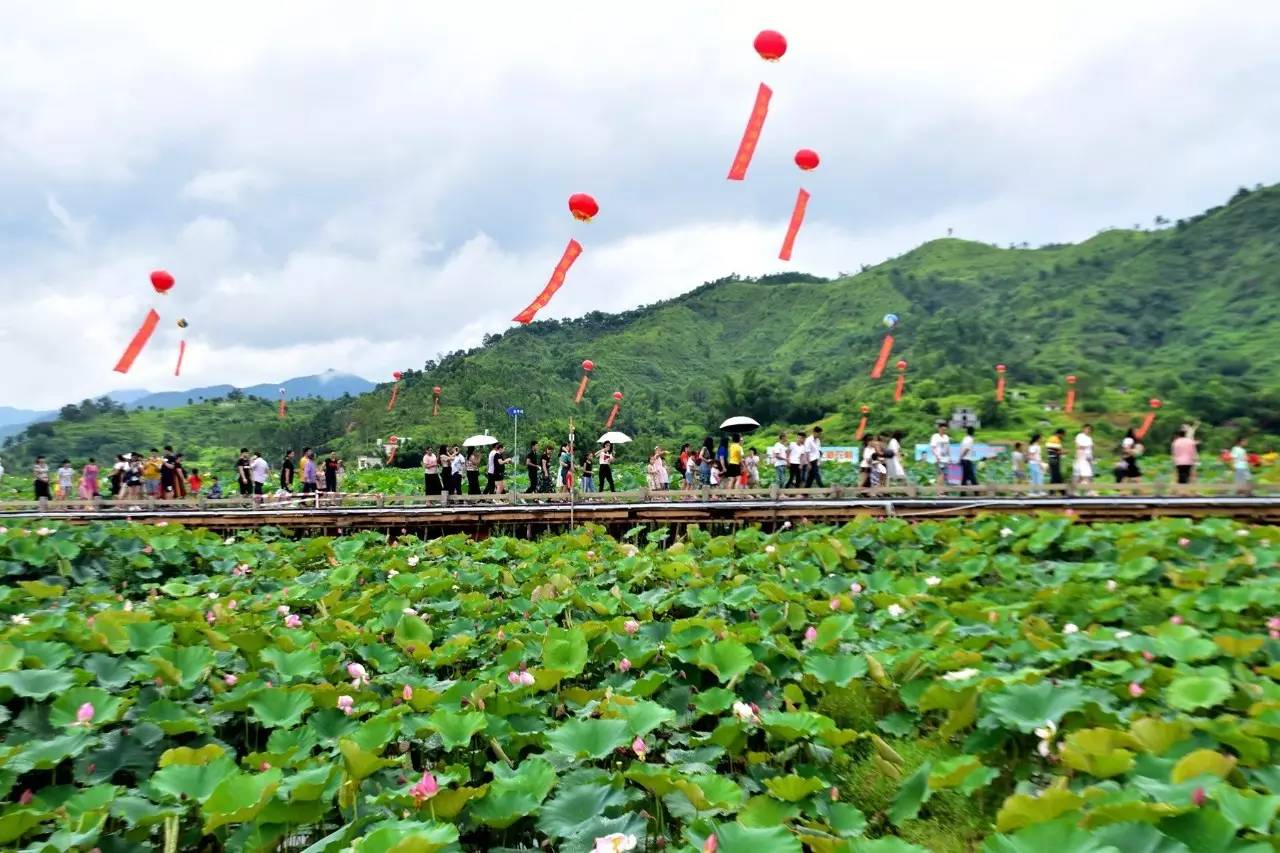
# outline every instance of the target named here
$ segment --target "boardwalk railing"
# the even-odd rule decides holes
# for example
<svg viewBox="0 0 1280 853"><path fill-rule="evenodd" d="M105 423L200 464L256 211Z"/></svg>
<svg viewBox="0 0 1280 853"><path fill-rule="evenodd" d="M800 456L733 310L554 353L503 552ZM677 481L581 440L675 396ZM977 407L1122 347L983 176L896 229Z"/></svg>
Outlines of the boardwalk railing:
<svg viewBox="0 0 1280 853"><path fill-rule="evenodd" d="M614 504L678 504L685 502L834 501L873 501L949 499L996 500L1013 501L1042 498L1104 497L1119 500L1167 499L1171 498L1280 497L1280 484L1253 484L1245 490L1229 483L1198 483L1189 485L1138 483L1134 484L1096 484L1085 488L1072 485L987 484L976 486L927 486L899 485L868 488L840 485L819 489L780 489L776 487L748 489L642 490L611 492L533 493L517 492L487 495L402 495L367 493L323 493L252 497L234 496L217 500L201 497L176 500L123 499L0 501L0 518L7 514L37 515L83 514L97 511L137 513L226 512L341 508L346 509L374 509L509 506L598 506Z"/></svg>

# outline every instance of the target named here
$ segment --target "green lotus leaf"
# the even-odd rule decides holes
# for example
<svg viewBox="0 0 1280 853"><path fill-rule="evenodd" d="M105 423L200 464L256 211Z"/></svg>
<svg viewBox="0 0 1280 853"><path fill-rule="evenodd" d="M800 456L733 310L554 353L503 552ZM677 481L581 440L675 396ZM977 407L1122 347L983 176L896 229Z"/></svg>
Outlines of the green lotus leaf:
<svg viewBox="0 0 1280 853"><path fill-rule="evenodd" d="M1164 691L1165 700L1173 707L1179 710L1188 712L1220 704L1233 693L1231 685L1225 678L1210 676L1198 676L1188 675L1175 678Z"/></svg>
<svg viewBox="0 0 1280 853"><path fill-rule="evenodd" d="M339 751L342 755L346 772L349 777L358 781L366 778L384 767L393 766L399 762L392 759L383 759L375 751L363 749L353 740L346 738L341 738L338 742Z"/></svg>
<svg viewBox="0 0 1280 853"><path fill-rule="evenodd" d="M266 647L259 654L263 661L271 667L285 683L299 680L310 680L321 671L322 664L318 653L305 649L287 652L277 647Z"/></svg>
<svg viewBox="0 0 1280 853"><path fill-rule="evenodd" d="M789 802L797 802L820 790L827 788L826 782L812 777L802 777L795 774L790 774L785 776L772 777L764 781L765 787L771 796L777 799Z"/></svg>
<svg viewBox="0 0 1280 853"><path fill-rule="evenodd" d="M795 836L783 827L777 826L767 828L751 827L736 822L721 824L715 827L715 833L720 853L762 853L767 850L771 853L802 853L802 846ZM703 848L700 843L696 849Z"/></svg>
<svg viewBox="0 0 1280 853"><path fill-rule="evenodd" d="M355 853L425 853L454 849L458 840L458 830L454 825L437 822L397 821L386 821L371 825L369 832L353 844L352 849Z"/></svg>
<svg viewBox="0 0 1280 853"><path fill-rule="evenodd" d="M566 677L573 677L579 675L585 667L588 657L588 646L586 636L580 628L564 629L552 628L547 630L542 649L542 663L547 669L559 671Z"/></svg>
<svg viewBox="0 0 1280 853"><path fill-rule="evenodd" d="M427 727L439 735L446 749L454 749L467 745L475 734L485 729L487 723L485 713L476 711L453 711L445 709L439 709L428 718Z"/></svg>
<svg viewBox="0 0 1280 853"><path fill-rule="evenodd" d="M546 735L547 744L554 750L570 757L600 759L633 740L628 722L621 719L570 719Z"/></svg>
<svg viewBox="0 0 1280 853"><path fill-rule="evenodd" d="M559 791L556 796L544 804L539 813L537 824L540 831L551 838L569 839L582 836L582 826L594 818L626 805L627 797L623 791L611 785L596 783L592 784L579 784Z"/></svg>
<svg viewBox="0 0 1280 853"><path fill-rule="evenodd" d="M494 778L486 795L472 806L469 813L472 818L483 824L497 828L505 828L524 816L531 814L537 810L556 782L556 771L546 759L536 757L523 760L514 768L507 768L501 765L491 765Z"/></svg>
<svg viewBox="0 0 1280 853"><path fill-rule="evenodd" d="M247 704L253 710L255 719L268 728L292 728L300 723L306 712L313 707L313 700L309 692L296 688L267 688L257 693Z"/></svg>
<svg viewBox="0 0 1280 853"><path fill-rule="evenodd" d="M1044 853L1048 851L1070 851L1074 853L1123 853L1115 847L1100 840L1088 831L1080 828L1072 820L1054 820L1031 825L1011 835L996 835L986 841L983 853Z"/></svg>
<svg viewBox="0 0 1280 853"><path fill-rule="evenodd" d="M638 700L632 705L620 705L618 709L623 719L627 722L629 733L635 736L643 736L660 727L669 723L675 719L676 715L674 711L655 702L644 700Z"/></svg>
<svg viewBox="0 0 1280 853"><path fill-rule="evenodd" d="M804 664L804 671L824 683L843 687L853 681L866 675L868 667L865 657L846 655L813 653L806 656Z"/></svg>
<svg viewBox="0 0 1280 853"><path fill-rule="evenodd" d="M203 765L185 764L175 764L159 769L148 781L146 786L153 796L166 797L175 801L187 799L202 803L225 779L237 775L236 763L229 757L223 756Z"/></svg>
<svg viewBox="0 0 1280 853"><path fill-rule="evenodd" d="M1238 828L1248 829L1264 834L1268 833L1280 806L1280 796L1272 795L1260 795L1250 791L1244 791L1223 785L1216 788L1213 797L1224 817Z"/></svg>
<svg viewBox="0 0 1280 853"><path fill-rule="evenodd" d="M166 681L180 686L185 689L191 689L207 678L214 663L214 653L206 646L184 646L175 648L161 648L148 660L156 666L156 670Z"/></svg>
<svg viewBox="0 0 1280 853"><path fill-rule="evenodd" d="M29 669L20 671L0 672L0 688L8 688L16 695L22 697L43 700L56 693L60 693L70 688L74 683L74 678L71 673L64 671Z"/></svg>
<svg viewBox="0 0 1280 853"><path fill-rule="evenodd" d="M1156 653L1184 663L1189 663L1215 657L1220 653L1218 645L1203 636L1200 631L1189 625L1164 624L1156 634L1154 644Z"/></svg>
<svg viewBox="0 0 1280 853"><path fill-rule="evenodd" d="M889 813L890 820L896 825L900 825L907 820L914 819L917 815L921 806L930 798L932 792L928 783L930 773L932 769L931 763L926 761L911 775L902 781L892 803Z"/></svg>
<svg viewBox="0 0 1280 853"><path fill-rule="evenodd" d="M124 702L119 698L98 687L73 687L60 694L50 707L49 723L57 728L77 724L77 715L80 708L87 703L93 705L93 714L91 725L96 726L117 721L124 710Z"/></svg>
<svg viewBox="0 0 1280 853"><path fill-rule="evenodd" d="M1062 684L1056 685L1043 681L1033 685L1017 684L1008 686L1001 692L988 696L986 700L987 707L995 718L1006 726L1017 731L1029 733L1051 721L1057 723L1067 714L1082 708L1087 702L1087 695L1078 688Z"/></svg>
<svg viewBox="0 0 1280 853"><path fill-rule="evenodd" d="M267 803L280 785L283 773L278 769L272 769L265 772L252 774L235 773L223 779L203 802L201 808L205 819L203 831L207 833L225 824L246 822L253 819Z"/></svg>
<svg viewBox="0 0 1280 853"><path fill-rule="evenodd" d="M787 740L795 740L807 737L812 737L836 728L834 721L819 713L808 711L786 712L769 711L761 714L761 721L769 733Z"/></svg>

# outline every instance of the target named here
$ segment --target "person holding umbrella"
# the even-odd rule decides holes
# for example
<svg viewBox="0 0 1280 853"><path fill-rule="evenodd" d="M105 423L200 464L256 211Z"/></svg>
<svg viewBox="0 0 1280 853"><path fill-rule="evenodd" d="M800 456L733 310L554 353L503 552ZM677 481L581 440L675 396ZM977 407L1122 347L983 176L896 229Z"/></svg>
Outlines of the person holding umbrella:
<svg viewBox="0 0 1280 853"><path fill-rule="evenodd" d="M611 492L616 492L611 467L615 458L613 442L605 440L597 454L600 484L600 491L604 490L606 484Z"/></svg>

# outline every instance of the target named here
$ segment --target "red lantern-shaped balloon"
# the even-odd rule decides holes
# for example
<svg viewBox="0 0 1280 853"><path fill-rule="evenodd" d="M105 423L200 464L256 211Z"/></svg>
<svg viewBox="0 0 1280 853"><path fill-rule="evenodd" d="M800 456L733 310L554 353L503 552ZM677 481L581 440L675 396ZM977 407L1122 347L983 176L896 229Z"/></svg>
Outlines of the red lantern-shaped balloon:
<svg viewBox="0 0 1280 853"><path fill-rule="evenodd" d="M996 402L1003 402L1005 395L1005 378L1006 366L1003 364L998 364L994 367L997 373L996 398Z"/></svg>
<svg viewBox="0 0 1280 853"><path fill-rule="evenodd" d="M442 392L442 387L437 385L433 387L433 394L438 397Z"/></svg>
<svg viewBox="0 0 1280 853"><path fill-rule="evenodd" d="M898 372L893 399L895 403L900 402L903 394L905 382L905 373L908 367L908 363L904 360L900 360L895 364Z"/></svg>
<svg viewBox="0 0 1280 853"><path fill-rule="evenodd" d="M590 359L586 359L582 363L583 374L574 399L575 404L579 404L582 399L589 381L589 374L594 368L594 364Z"/></svg>
<svg viewBox="0 0 1280 853"><path fill-rule="evenodd" d="M871 410L869 405L863 405L860 407L861 417L855 435L855 440L861 440L865 432L869 413Z"/></svg>
<svg viewBox="0 0 1280 853"><path fill-rule="evenodd" d="M1135 433L1135 437L1139 439L1143 439L1153 424L1156 417L1156 410L1160 408L1162 404L1160 400L1152 397L1149 401L1150 410L1146 415L1142 424Z"/></svg>
<svg viewBox="0 0 1280 853"><path fill-rule="evenodd" d="M150 275L150 280L154 289L157 293L164 294L168 292L175 284L175 279L171 274L163 270L155 270Z"/></svg>
<svg viewBox="0 0 1280 853"><path fill-rule="evenodd" d="M615 402L606 421L605 430L611 429L618 414L620 409L620 404L623 398L623 393L620 391L615 391L612 396Z"/></svg>
<svg viewBox="0 0 1280 853"><path fill-rule="evenodd" d="M569 197L568 206L574 218L580 221L590 221L599 213L599 205L591 195L583 193L575 193Z"/></svg>
<svg viewBox="0 0 1280 853"><path fill-rule="evenodd" d="M1065 412L1069 413L1073 412L1076 392L1074 387L1078 378L1074 375L1066 375L1066 381L1068 386L1065 407Z"/></svg>
<svg viewBox="0 0 1280 853"><path fill-rule="evenodd" d="M286 389L282 386L279 390L280 399L279 406L279 417L283 420L286 416Z"/></svg>
<svg viewBox="0 0 1280 853"><path fill-rule="evenodd" d="M762 30L754 40L754 47L761 58L767 61L778 61L787 51L787 41L781 33L773 30Z"/></svg>
<svg viewBox="0 0 1280 853"><path fill-rule="evenodd" d="M432 392L433 398L433 416L437 416L439 413L440 401L442 390L441 386L433 386Z"/></svg>
<svg viewBox="0 0 1280 853"><path fill-rule="evenodd" d="M392 375L394 379L398 381L402 379L403 373L400 371L394 371Z"/></svg>
<svg viewBox="0 0 1280 853"><path fill-rule="evenodd" d="M816 169L820 162L819 154L811 149L799 149L795 155L795 161L798 167L802 170L807 171Z"/></svg>

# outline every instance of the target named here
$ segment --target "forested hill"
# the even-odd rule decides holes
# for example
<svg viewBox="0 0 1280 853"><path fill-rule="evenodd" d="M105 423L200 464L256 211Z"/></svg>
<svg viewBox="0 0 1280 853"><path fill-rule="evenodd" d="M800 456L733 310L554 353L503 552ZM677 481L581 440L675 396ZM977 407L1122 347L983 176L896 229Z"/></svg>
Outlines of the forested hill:
<svg viewBox="0 0 1280 853"><path fill-rule="evenodd" d="M1239 192L1225 205L1157 230L1108 230L1080 244L1011 249L952 239L935 240L893 260L832 281L799 274L711 282L675 299L615 315L596 313L571 321L541 321L487 338L483 346L407 372L394 413L386 410L390 385L307 412L313 429L329 430L306 441L354 453L391 434L413 437L415 443L455 441L479 428L510 436L507 407L522 407L531 438L561 436L571 414L586 434L602 426L616 389L625 394L618 426L646 442L699 436L728 413L747 413L768 424L827 424L830 440L851 440L858 405L872 405L874 423L924 431L933 417L961 404L978 408L987 430L1014 432L1065 418L1044 408L1062 401L1065 374L1079 376L1080 417L1099 421L1105 435L1141 418L1150 396L1166 401L1155 438L1187 416L1232 432L1280 433L1280 187ZM83 455L87 424L71 430L55 422L50 433L6 450L24 456L37 449L52 455ZM890 368L878 383L868 377L891 311L901 318ZM241 403L234 418L255 420L254 437L269 447L273 439L273 402ZM1008 365L1009 403L997 408L991 400L996 362ZM586 357L597 364L584 404L575 407L571 400ZM889 405L899 357L908 360L907 394L900 406ZM442 414L433 418L431 388L444 387ZM279 434L278 443L297 442L297 423ZM152 415L147 436L169 429ZM128 420L113 424L111 436L128 430ZM201 417L222 417L214 406Z"/></svg>

